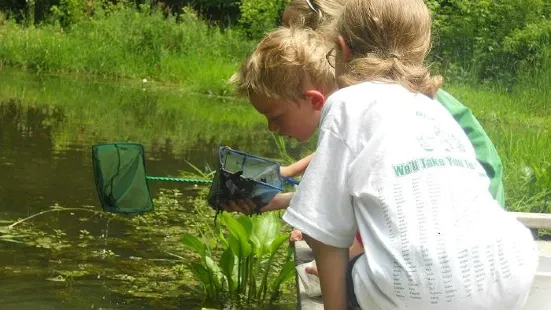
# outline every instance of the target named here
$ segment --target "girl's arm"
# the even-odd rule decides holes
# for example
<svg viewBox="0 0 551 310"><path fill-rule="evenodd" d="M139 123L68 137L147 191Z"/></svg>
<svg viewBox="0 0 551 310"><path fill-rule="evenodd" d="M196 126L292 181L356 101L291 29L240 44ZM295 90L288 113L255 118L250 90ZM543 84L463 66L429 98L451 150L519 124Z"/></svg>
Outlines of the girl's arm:
<svg viewBox="0 0 551 310"><path fill-rule="evenodd" d="M347 291L346 275L349 259L349 255L348 248L338 248L324 244L306 235L303 235L313 251L320 280L322 294L324 305L324 309L329 310L340 310L348 308Z"/></svg>
<svg viewBox="0 0 551 310"><path fill-rule="evenodd" d="M260 209L261 212L265 212L270 211L285 209L289 206L291 200L294 194L294 192L289 192L287 193L280 193L275 196L268 204Z"/></svg>
<svg viewBox="0 0 551 310"><path fill-rule="evenodd" d="M294 177L303 174L310 162L312 157L313 157L314 153L313 153L309 155L292 164L288 166L281 166L280 168L280 172L281 176L286 177Z"/></svg>
<svg viewBox="0 0 551 310"><path fill-rule="evenodd" d="M349 260L351 260L356 256L362 254L364 251L363 245L359 242L357 238L354 238L353 244L352 245L349 249ZM291 233L290 241L298 241L303 239L301 231L295 228ZM305 269L306 273L314 275L319 277L317 267L313 266L314 267L308 267Z"/></svg>

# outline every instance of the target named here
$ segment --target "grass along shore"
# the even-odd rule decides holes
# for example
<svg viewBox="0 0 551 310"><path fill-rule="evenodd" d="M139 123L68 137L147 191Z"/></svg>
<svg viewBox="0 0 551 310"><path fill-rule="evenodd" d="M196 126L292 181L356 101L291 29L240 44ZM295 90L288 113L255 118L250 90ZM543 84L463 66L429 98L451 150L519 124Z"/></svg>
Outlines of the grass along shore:
<svg viewBox="0 0 551 310"><path fill-rule="evenodd" d="M99 15L72 25L70 29L65 29L57 24L26 27L9 20L0 19L0 67L7 66L28 69L38 72L46 72L86 74L112 78L143 79L168 83L182 84L191 90L222 95L229 93L231 86L226 82L235 69L237 63L241 62L254 47L254 42L248 40L238 31L222 30L210 26L199 18L193 11L185 11L177 17L165 17L160 10L151 11L144 8L141 12L129 7L120 7L104 16Z"/></svg>
<svg viewBox="0 0 551 310"><path fill-rule="evenodd" d="M0 67L12 67L40 73L61 73L69 75L89 75L109 78L111 83L116 84L118 79L139 81L145 79L163 84L177 85L178 89L225 96L233 93L231 85L227 85L227 80L241 62L254 47L256 43L246 38L238 31L224 30L209 26L192 11L185 11L177 17L165 18L161 12L120 7L106 15L99 14L93 18L76 23L69 29L64 29L57 24L25 27L0 17ZM445 89L471 109L482 124L496 146L504 164L505 170L504 177L508 209L518 211L551 212L551 104L547 98L551 98L551 64L547 63L537 74L521 76L514 88L506 90L485 85L445 85ZM251 115L246 122L258 124L256 118ZM201 114L200 103L198 99L196 113ZM9 89L4 89L2 96L6 98ZM96 114L90 110L90 119ZM209 114L210 108L202 114Z"/></svg>

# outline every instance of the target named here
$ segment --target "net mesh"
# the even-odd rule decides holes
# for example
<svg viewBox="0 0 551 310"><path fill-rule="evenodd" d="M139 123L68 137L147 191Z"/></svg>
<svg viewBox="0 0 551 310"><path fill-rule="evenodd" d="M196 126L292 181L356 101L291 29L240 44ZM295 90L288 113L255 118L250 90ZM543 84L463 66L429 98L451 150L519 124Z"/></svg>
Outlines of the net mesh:
<svg viewBox="0 0 551 310"><path fill-rule="evenodd" d="M92 158L95 183L100 202L104 211L116 213L140 213L152 211L154 208L150 191L146 178L144 147L140 144L130 143L111 143L109 144L100 144L92 146Z"/></svg>
<svg viewBox="0 0 551 310"><path fill-rule="evenodd" d="M251 200L256 204L257 209L267 204L276 194L282 190L283 182L280 173L280 167L279 163L234 150L227 147L219 147L219 163L208 196L208 201L212 208L216 210L222 210L221 203L233 200Z"/></svg>

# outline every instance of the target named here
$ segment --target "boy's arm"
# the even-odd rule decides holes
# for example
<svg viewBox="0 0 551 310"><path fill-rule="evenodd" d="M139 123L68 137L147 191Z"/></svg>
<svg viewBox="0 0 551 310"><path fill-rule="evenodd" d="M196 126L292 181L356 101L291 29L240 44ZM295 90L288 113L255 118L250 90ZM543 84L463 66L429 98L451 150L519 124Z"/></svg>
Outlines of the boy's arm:
<svg viewBox="0 0 551 310"><path fill-rule="evenodd" d="M288 166L283 166L280 168L280 172L281 176L286 177L295 177L295 176L303 174L306 169L308 166L314 153L313 153L309 155L292 164Z"/></svg>
<svg viewBox="0 0 551 310"><path fill-rule="evenodd" d="M312 247L320 280L322 294L324 305L324 309L329 310L340 310L348 308L346 275L349 259L349 255L348 248L338 248L324 244L304 234L305 241Z"/></svg>
<svg viewBox="0 0 551 310"><path fill-rule="evenodd" d="M222 203L221 204L223 209L228 212L240 212L246 214L253 214L257 207L255 203L251 200L236 200ZM294 192L287 193L280 193L275 196L268 204L260 209L261 212L264 212L277 210L284 209L288 207L293 196Z"/></svg>

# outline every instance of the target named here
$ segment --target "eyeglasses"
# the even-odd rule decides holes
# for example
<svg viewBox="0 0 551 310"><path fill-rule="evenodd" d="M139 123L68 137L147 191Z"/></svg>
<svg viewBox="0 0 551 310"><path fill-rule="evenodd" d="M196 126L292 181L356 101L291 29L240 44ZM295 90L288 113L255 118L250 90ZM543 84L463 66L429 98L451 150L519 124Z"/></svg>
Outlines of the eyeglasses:
<svg viewBox="0 0 551 310"><path fill-rule="evenodd" d="M333 47L326 55L326 59L331 67L334 68L335 68L335 62L336 58L335 47Z"/></svg>
<svg viewBox="0 0 551 310"><path fill-rule="evenodd" d="M317 13L317 11L313 4L310 0L305 0L308 5L313 12Z"/></svg>

